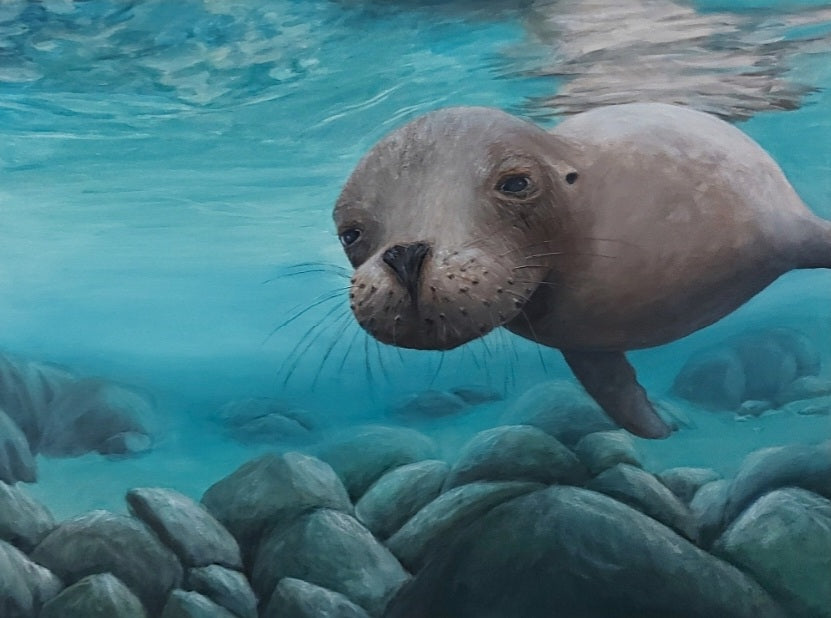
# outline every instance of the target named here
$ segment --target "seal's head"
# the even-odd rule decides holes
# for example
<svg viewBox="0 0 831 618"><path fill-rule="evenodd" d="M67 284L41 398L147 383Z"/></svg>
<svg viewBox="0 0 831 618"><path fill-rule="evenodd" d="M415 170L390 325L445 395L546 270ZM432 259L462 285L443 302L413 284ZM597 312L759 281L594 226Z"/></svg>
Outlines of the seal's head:
<svg viewBox="0 0 831 618"><path fill-rule="evenodd" d="M499 111L485 108L449 108L425 115L386 136L360 162L343 189L333 212L338 234L355 271L350 292L351 306L359 324L380 341L403 347L425 349L449 349L468 342L511 320L522 319L522 309L551 270L554 256L566 250L564 227L569 217L568 204L579 173L567 161L570 146L536 126Z"/></svg>

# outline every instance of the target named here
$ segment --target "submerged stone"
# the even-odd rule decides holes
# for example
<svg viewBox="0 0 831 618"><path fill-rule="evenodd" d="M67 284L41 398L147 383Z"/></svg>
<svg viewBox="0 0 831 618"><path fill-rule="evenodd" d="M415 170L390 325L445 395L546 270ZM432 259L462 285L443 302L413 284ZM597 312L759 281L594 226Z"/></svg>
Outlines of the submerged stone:
<svg viewBox="0 0 831 618"><path fill-rule="evenodd" d="M826 416L831 415L831 395L824 396L810 399L803 399L791 402L783 406L782 410L786 412L803 416Z"/></svg>
<svg viewBox="0 0 831 618"><path fill-rule="evenodd" d="M47 569L35 563L19 550L6 542L0 541L0 615L4 618L35 618L42 606L59 592L63 586L59 578Z"/></svg>
<svg viewBox="0 0 831 618"><path fill-rule="evenodd" d="M696 493L690 503L690 509L695 519L699 534L699 544L703 547L708 549L724 529L724 514L730 492L730 481L721 479L703 485Z"/></svg>
<svg viewBox="0 0 831 618"><path fill-rule="evenodd" d="M356 518L380 539L385 539L396 531L420 509L439 495L450 468L446 462L435 460L426 460L393 469L375 482L360 499L355 507Z"/></svg>
<svg viewBox="0 0 831 618"><path fill-rule="evenodd" d="M285 401L269 398L250 398L227 403L219 412L218 419L232 438L243 443L272 443L306 441L312 438L317 425L311 413L303 409L296 407Z"/></svg>
<svg viewBox="0 0 831 618"><path fill-rule="evenodd" d="M37 478L36 462L30 450L30 446L24 433L17 425L4 411L0 408L0 481L10 484L20 481L29 482L35 482Z"/></svg>
<svg viewBox="0 0 831 618"><path fill-rule="evenodd" d="M188 589L200 593L231 612L240 618L257 618L257 599L248 581L243 574L218 565L211 565L203 567L189 569L186 580Z"/></svg>
<svg viewBox="0 0 831 618"><path fill-rule="evenodd" d="M243 465L230 475L211 486L203 496L202 502L211 514L231 532L239 544L247 565L252 559L264 530L287 523L306 511L316 508L327 508L351 512L352 506L342 483L330 466L322 461L299 453L287 453L282 455L268 454L253 460Z"/></svg>
<svg viewBox="0 0 831 618"><path fill-rule="evenodd" d="M395 416L411 420L440 418L456 414L469 407L468 402L458 395L442 391L428 390L411 395L393 406L390 411Z"/></svg>
<svg viewBox="0 0 831 618"><path fill-rule="evenodd" d="M541 484L526 482L476 482L449 490L421 509L385 543L406 568L413 572L419 571L427 557L434 548L445 545L451 541L471 523L499 504L518 496L541 488Z"/></svg>
<svg viewBox="0 0 831 618"><path fill-rule="evenodd" d="M672 389L675 394L687 400L709 408L735 410L745 400L746 378L742 361L736 351L728 348L717 348L703 351L695 354L685 363L675 380Z"/></svg>
<svg viewBox="0 0 831 618"><path fill-rule="evenodd" d="M252 574L252 581L255 592L263 599L268 599L278 582L285 577L302 578L306 581L340 593L366 609L372 615L380 614L392 596L407 579L408 575L395 558L373 535L350 516L338 511L319 509L304 516L283 529L276 529L264 541L258 551Z"/></svg>
<svg viewBox="0 0 831 618"><path fill-rule="evenodd" d="M344 595L298 579L287 577L279 581L264 613L262 618L369 618L369 614L359 606L353 603Z"/></svg>
<svg viewBox="0 0 831 618"><path fill-rule="evenodd" d="M130 517L99 510L90 512L63 522L45 537L32 553L32 559L47 567L68 584L75 583L87 575L110 572L125 584L137 595L151 615L155 615L161 609L170 590L179 585L182 579L182 568L174 554L168 549L140 522Z"/></svg>
<svg viewBox="0 0 831 618"><path fill-rule="evenodd" d="M388 471L400 466L428 459L435 459L438 453L438 448L434 441L420 432L402 427L380 426L359 427L355 434L325 447L320 454L320 458L330 464L343 482L352 500L358 500L375 481Z"/></svg>
<svg viewBox="0 0 831 618"><path fill-rule="evenodd" d="M526 425L496 427L479 433L463 446L445 484L445 490L476 481L529 481L547 484L559 483L574 484L585 480L587 474L584 467L572 452L552 436L535 427Z"/></svg>
<svg viewBox="0 0 831 618"><path fill-rule="evenodd" d="M595 432L618 429L617 425L605 415L597 403L592 399L575 383L570 381L561 380L541 383L531 388L515 401L501 419L502 424L513 425L532 425L553 436L567 446L572 447L585 435Z"/></svg>
<svg viewBox="0 0 831 618"><path fill-rule="evenodd" d="M33 453L38 451L43 430L49 423L49 407L58 395L70 384L76 380L73 375L55 366L14 358L0 353L0 409L4 410L25 435Z"/></svg>
<svg viewBox="0 0 831 618"><path fill-rule="evenodd" d="M783 612L762 588L738 569L704 552L656 521L605 495L574 487L554 486L522 496L497 506L463 531L452 543L435 548L424 568L394 599L384 618L468 618L499 617L548 618L559 616L587 618L648 617L699 618L721 616L736 618L783 618Z"/></svg>
<svg viewBox="0 0 831 618"><path fill-rule="evenodd" d="M776 397L776 403L781 406L788 403L806 399L811 399L831 395L831 380L814 375L805 375L796 379L779 391Z"/></svg>
<svg viewBox="0 0 831 618"><path fill-rule="evenodd" d="M745 510L714 545L713 550L749 573L770 592L779 598L792 616L823 618L831 617L831 501L811 492L796 488L785 488L766 494Z"/></svg>
<svg viewBox="0 0 831 618"><path fill-rule="evenodd" d="M48 509L32 498L18 485L9 485L0 481L0 539L9 542L25 552L31 551L55 526L55 521Z"/></svg>
<svg viewBox="0 0 831 618"><path fill-rule="evenodd" d="M142 423L142 419L150 418L152 411L150 403L138 393L113 383L94 379L84 379L71 384L61 391L51 404L49 410L49 423L44 429L39 451L50 456L75 456L96 450L105 454L130 454L127 452L116 453L116 443L112 439L120 434L148 434ZM131 442L119 439L118 443L128 447Z"/></svg>
<svg viewBox="0 0 831 618"><path fill-rule="evenodd" d="M657 475L658 479L669 489L683 502L687 504L692 500L698 490L706 484L720 479L721 475L714 470L707 468L685 467L678 467L665 470Z"/></svg>
<svg viewBox="0 0 831 618"><path fill-rule="evenodd" d="M641 463L631 435L627 431L617 430L590 433L582 438L575 447L575 452L582 463L586 466L590 473L595 475L620 463L624 463L640 467Z"/></svg>
<svg viewBox="0 0 831 618"><path fill-rule="evenodd" d="M201 505L180 493L169 489L153 488L138 488L128 491L126 498L132 513L147 524L167 546L175 552L183 565L193 567L205 566L213 563L234 568L242 568L242 563L239 546L233 536Z"/></svg>
<svg viewBox="0 0 831 618"><path fill-rule="evenodd" d="M619 464L601 473L586 484L587 488L610 496L637 509L646 515L660 522L693 541L697 541L698 533L694 518L688 508L672 492L650 473L628 464Z"/></svg>
<svg viewBox="0 0 831 618"><path fill-rule="evenodd" d="M741 513L743 509L761 495L775 489L788 486L800 487L827 497L831 499L831 439L817 445L792 445L762 449L749 454L743 461L731 484L730 491L724 514L724 525L729 524Z"/></svg>
<svg viewBox="0 0 831 618"><path fill-rule="evenodd" d="M88 576L65 589L45 604L38 618L146 618L146 613L139 599L120 581L108 572Z"/></svg>
<svg viewBox="0 0 831 618"><path fill-rule="evenodd" d="M161 618L236 618L231 612L215 603L208 598L196 592L180 590L173 590L161 614Z"/></svg>

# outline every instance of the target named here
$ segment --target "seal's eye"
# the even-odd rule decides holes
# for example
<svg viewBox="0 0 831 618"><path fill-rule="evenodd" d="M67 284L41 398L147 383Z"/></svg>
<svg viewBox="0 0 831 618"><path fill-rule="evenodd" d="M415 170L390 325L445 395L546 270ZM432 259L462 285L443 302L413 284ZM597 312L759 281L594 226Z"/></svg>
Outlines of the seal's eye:
<svg viewBox="0 0 831 618"><path fill-rule="evenodd" d="M498 183L497 190L504 194L516 197L522 197L528 194L532 186L531 180L527 175L521 174L516 174L504 178Z"/></svg>
<svg viewBox="0 0 831 618"><path fill-rule="evenodd" d="M341 243L343 247L347 247L351 245L356 242L361 235L361 231L355 228L351 228L339 234L339 238Z"/></svg>

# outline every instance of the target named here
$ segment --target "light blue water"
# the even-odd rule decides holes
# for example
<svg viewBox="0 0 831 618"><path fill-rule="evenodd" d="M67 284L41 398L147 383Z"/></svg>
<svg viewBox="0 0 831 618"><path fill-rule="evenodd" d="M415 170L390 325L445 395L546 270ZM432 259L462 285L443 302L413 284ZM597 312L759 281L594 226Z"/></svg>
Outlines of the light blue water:
<svg viewBox="0 0 831 618"><path fill-rule="evenodd" d="M559 77L537 77L523 70L548 52L532 48L522 10L385 3L267 0L238 3L210 0L126 2L54 0L0 3L0 349L67 365L76 371L126 382L153 394L158 411L156 448L148 457L114 463L92 455L72 460L39 460L41 480L32 490L60 516L100 506L120 509L124 490L135 485L168 485L194 495L256 452L227 441L208 419L225 401L248 396L279 396L301 402L333 427L375 418L391 399L420 389L472 382L493 384L511 396L546 376L567 376L557 351L543 350L504 333L445 355L392 351L367 341L343 313L346 303L327 301L275 332L294 312L346 283L328 273L293 274L292 265L311 262L345 265L329 215L340 186L360 156L383 134L422 112L448 105L489 105L522 114L541 115L528 101L557 91ZM815 49L791 59L789 76L816 89L797 111L764 113L741 125L780 162L802 197L818 214L831 215L831 54ZM669 346L633 355L646 387L663 392L691 350L749 326L771 323L799 325L831 341L831 272L790 274L719 325ZM686 463L720 449L727 468L755 444L806 439L828 429L827 419L804 419L802 426L739 427L734 433L700 431L710 451L669 442L654 447L655 457ZM742 3L743 10L778 10L776 2ZM469 427L440 429L465 435L487 420L472 419ZM706 2L702 10L728 10L724 3Z"/></svg>

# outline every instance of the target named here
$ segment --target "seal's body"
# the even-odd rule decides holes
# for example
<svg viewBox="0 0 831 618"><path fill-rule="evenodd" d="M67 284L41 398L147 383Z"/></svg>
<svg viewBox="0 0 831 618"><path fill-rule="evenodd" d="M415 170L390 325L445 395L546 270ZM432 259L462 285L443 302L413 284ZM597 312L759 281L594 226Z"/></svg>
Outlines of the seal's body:
<svg viewBox="0 0 831 618"><path fill-rule="evenodd" d="M831 224L812 215L767 153L736 128L707 114L664 104L630 104L596 109L566 120L551 133L496 110L455 107L426 115L386 137L361 161L344 188L334 211L340 237L356 270L351 293L353 311L361 325L376 338L395 345L426 349L450 349L500 326L545 345L561 349L581 383L619 424L644 437L664 437L670 432L652 408L623 354L624 350L654 346L682 337L725 316L788 270L796 268L831 267Z"/></svg>

